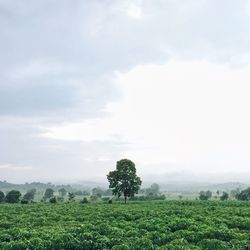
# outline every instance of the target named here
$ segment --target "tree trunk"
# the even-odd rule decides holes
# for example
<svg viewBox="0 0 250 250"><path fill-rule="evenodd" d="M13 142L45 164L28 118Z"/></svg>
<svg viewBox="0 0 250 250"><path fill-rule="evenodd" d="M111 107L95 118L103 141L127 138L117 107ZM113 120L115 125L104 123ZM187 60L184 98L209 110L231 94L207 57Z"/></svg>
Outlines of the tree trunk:
<svg viewBox="0 0 250 250"><path fill-rule="evenodd" d="M124 196L125 201L125 205L127 201L127 196Z"/></svg>

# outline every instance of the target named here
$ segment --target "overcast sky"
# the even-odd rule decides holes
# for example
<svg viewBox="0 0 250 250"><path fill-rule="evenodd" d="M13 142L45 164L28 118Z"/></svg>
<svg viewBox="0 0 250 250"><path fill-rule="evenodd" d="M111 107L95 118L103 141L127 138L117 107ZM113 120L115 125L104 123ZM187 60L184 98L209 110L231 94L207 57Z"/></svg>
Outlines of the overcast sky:
<svg viewBox="0 0 250 250"><path fill-rule="evenodd" d="M250 2L246 0L98 0L77 0L73 1L55 0L20 1L16 0L0 0L0 179L14 182L43 181L105 180L107 172L115 168L116 161L122 158L129 158L135 162L139 175L145 179L162 180L250 181Z"/></svg>

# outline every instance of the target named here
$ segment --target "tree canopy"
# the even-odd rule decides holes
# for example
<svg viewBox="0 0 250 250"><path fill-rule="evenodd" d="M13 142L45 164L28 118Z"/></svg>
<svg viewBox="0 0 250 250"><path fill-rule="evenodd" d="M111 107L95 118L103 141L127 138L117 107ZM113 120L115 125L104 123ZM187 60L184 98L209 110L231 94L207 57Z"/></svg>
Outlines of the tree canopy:
<svg viewBox="0 0 250 250"><path fill-rule="evenodd" d="M207 200L211 198L212 196L212 192L209 190L205 191L200 191L199 195L199 199L202 200Z"/></svg>
<svg viewBox="0 0 250 250"><path fill-rule="evenodd" d="M236 196L237 199L240 200L250 200L250 187L248 188L243 190L238 194Z"/></svg>
<svg viewBox="0 0 250 250"><path fill-rule="evenodd" d="M128 159L123 159L119 161L118 160L116 166L116 170L112 171L111 170L107 176L107 178L109 182L109 188L111 188L113 194L118 196L119 197L123 194L125 203L126 203L128 197L133 197L139 191L141 183L142 183L141 179L136 174L136 170L134 162Z"/></svg>
<svg viewBox="0 0 250 250"><path fill-rule="evenodd" d="M36 192L36 189L31 189L30 191L29 189L23 197L23 201L24 200L30 201L33 200Z"/></svg>
<svg viewBox="0 0 250 250"><path fill-rule="evenodd" d="M0 192L0 202L3 202L5 197L5 195L1 190Z"/></svg>
<svg viewBox="0 0 250 250"><path fill-rule="evenodd" d="M54 190L50 188L47 188L44 194L44 198L47 199L48 199L52 198L54 194Z"/></svg>
<svg viewBox="0 0 250 250"><path fill-rule="evenodd" d="M20 191L16 190L12 190L9 192L8 193L5 198L6 202L11 203L18 203L21 196L21 195Z"/></svg>

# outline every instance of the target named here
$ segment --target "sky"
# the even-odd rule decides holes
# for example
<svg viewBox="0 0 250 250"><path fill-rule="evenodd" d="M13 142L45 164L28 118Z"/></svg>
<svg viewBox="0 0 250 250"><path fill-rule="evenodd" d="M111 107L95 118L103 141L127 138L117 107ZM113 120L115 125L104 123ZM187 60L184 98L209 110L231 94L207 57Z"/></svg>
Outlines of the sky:
<svg viewBox="0 0 250 250"><path fill-rule="evenodd" d="M18 183L37 181L55 181L68 182L85 180L106 181L107 172L115 169L117 160L128 158L135 162L138 174L143 180L162 181L212 181L216 182L237 181L250 182L250 118L249 114L250 102L250 29L250 2L229 0L81 0L70 1L62 0L40 0L34 1L0 0L0 179Z"/></svg>

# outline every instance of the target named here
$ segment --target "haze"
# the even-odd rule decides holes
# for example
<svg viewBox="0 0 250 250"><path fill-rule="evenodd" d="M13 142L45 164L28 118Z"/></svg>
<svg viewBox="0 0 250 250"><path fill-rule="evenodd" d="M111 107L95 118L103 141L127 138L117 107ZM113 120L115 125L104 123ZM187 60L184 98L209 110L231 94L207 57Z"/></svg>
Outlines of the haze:
<svg viewBox="0 0 250 250"><path fill-rule="evenodd" d="M250 1L216 0L144 0L112 1L108 0L78 1L14 1L0 0L0 169L0 179L21 183L28 181L78 181L82 180L105 181L107 172L114 169L117 159L128 158L135 162L139 176L148 181L224 182L233 181L250 182L250 118L249 114L250 100L250 32L249 28L250 16Z"/></svg>

